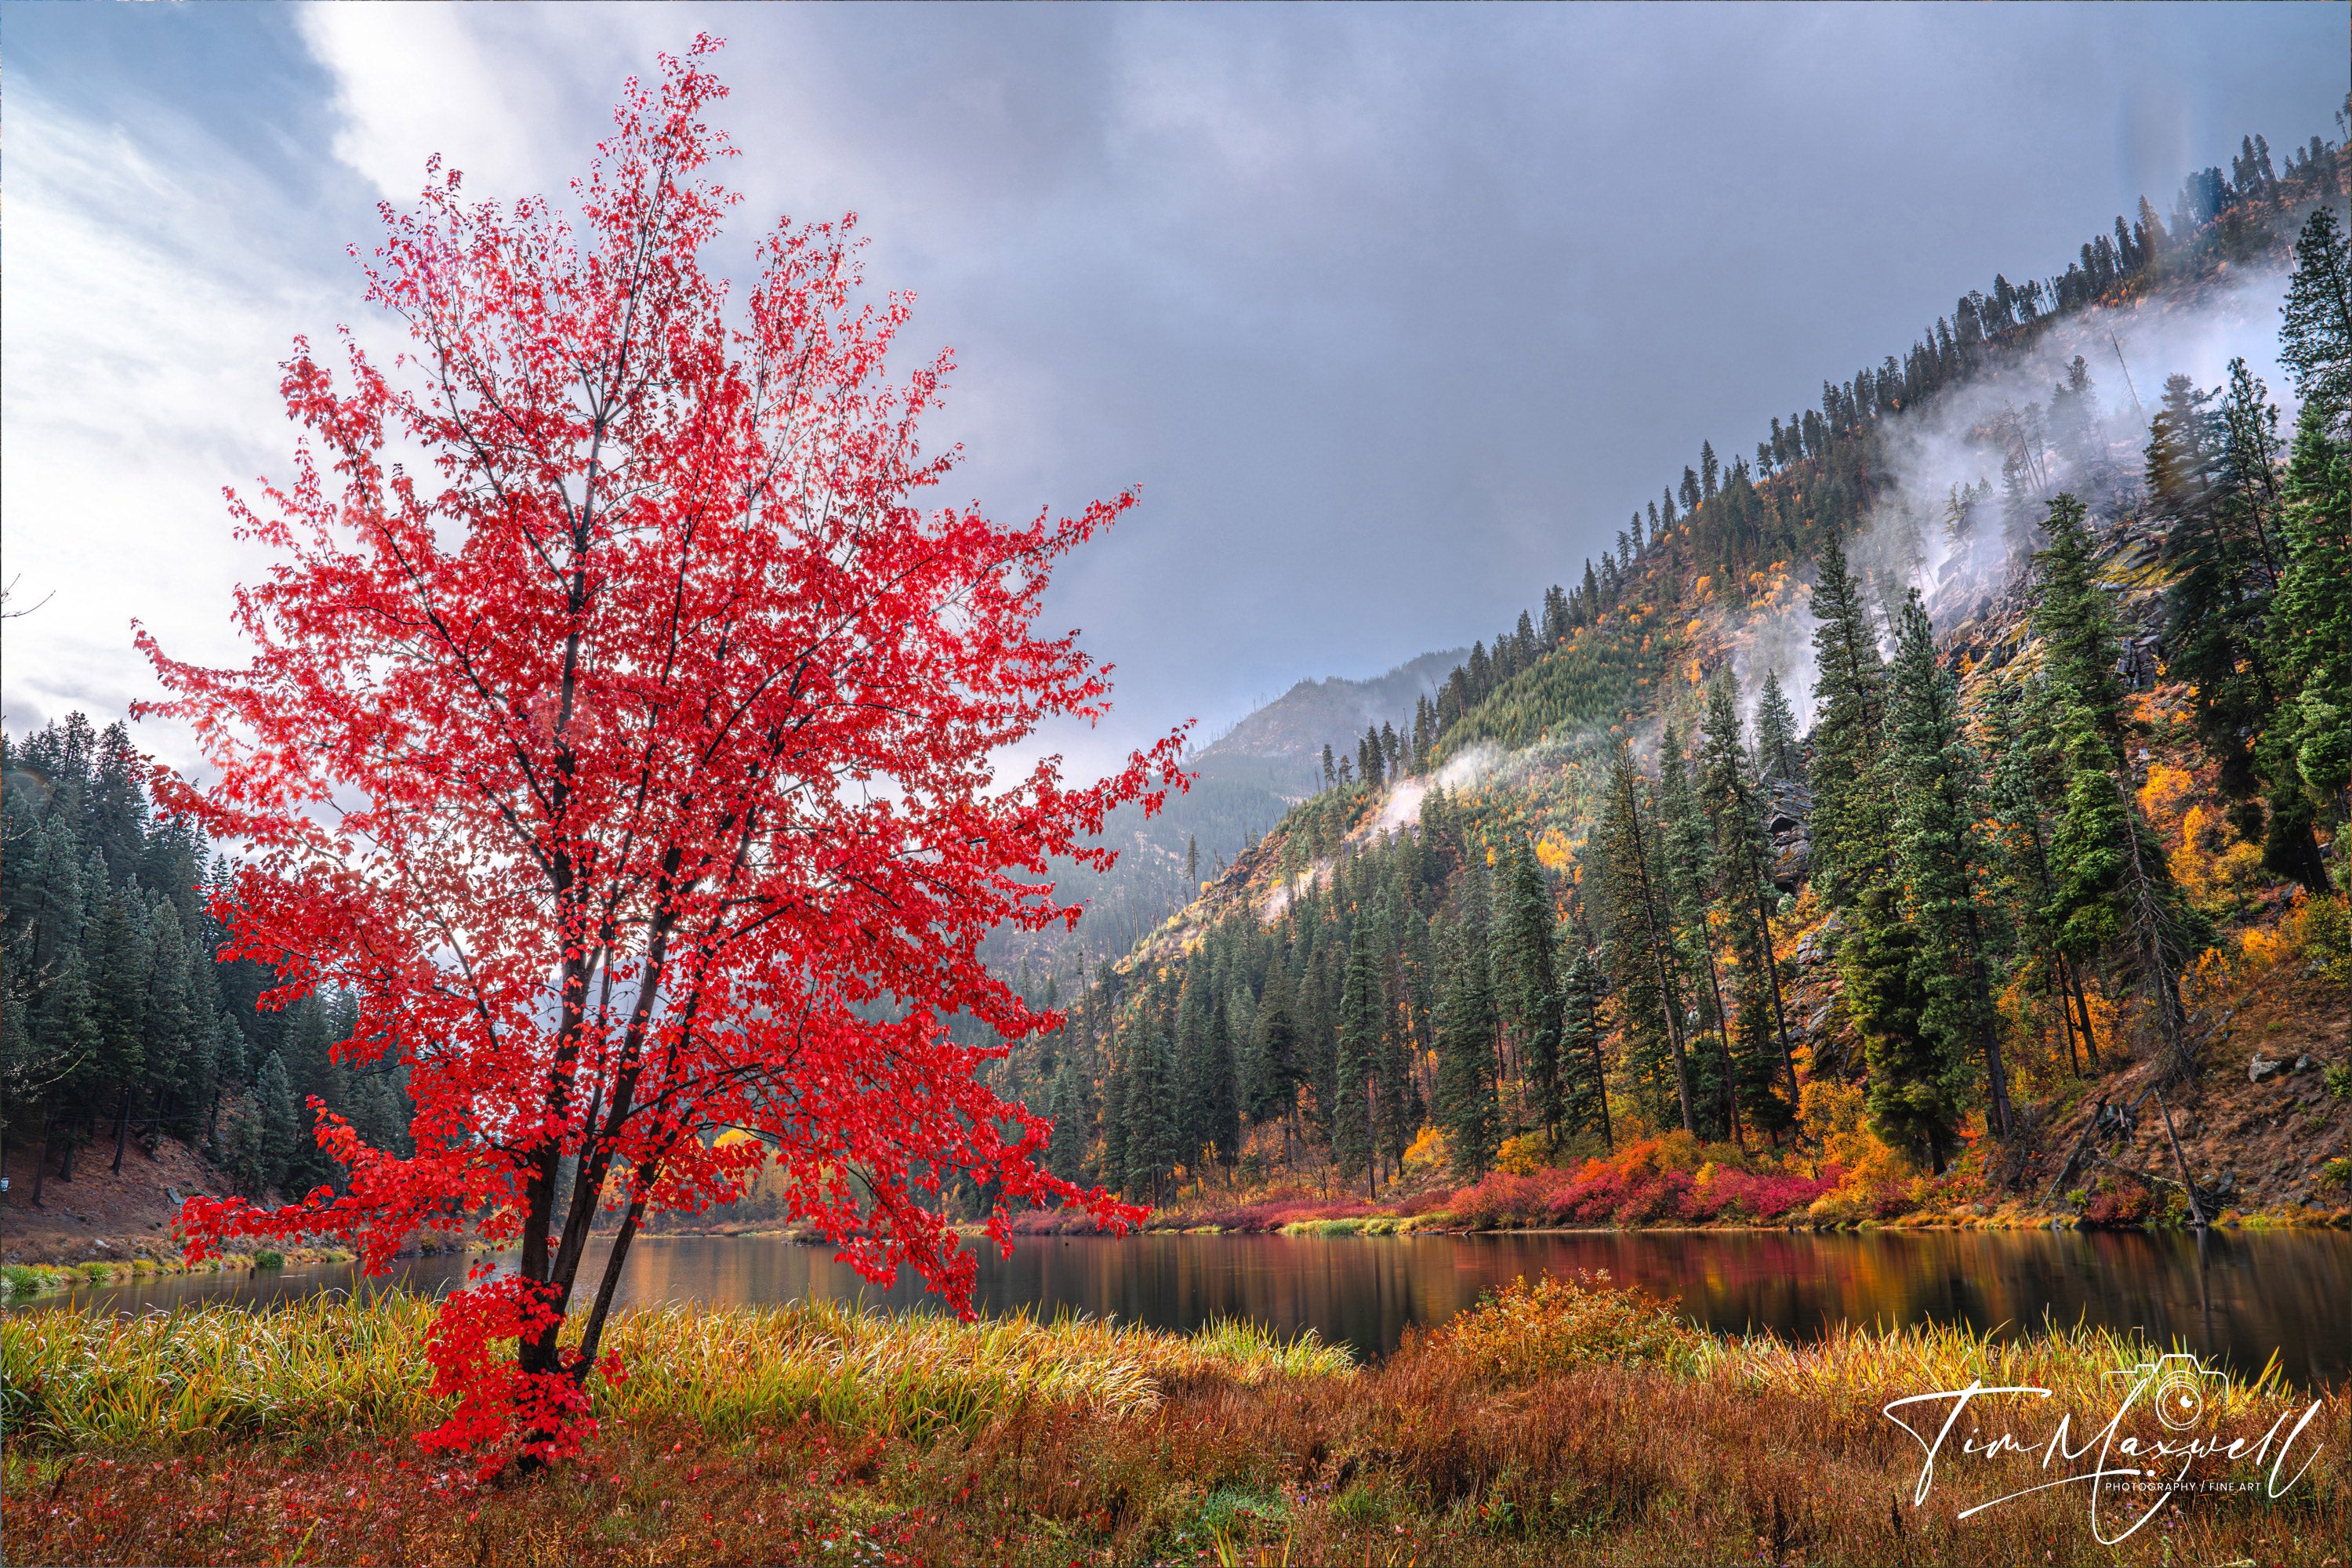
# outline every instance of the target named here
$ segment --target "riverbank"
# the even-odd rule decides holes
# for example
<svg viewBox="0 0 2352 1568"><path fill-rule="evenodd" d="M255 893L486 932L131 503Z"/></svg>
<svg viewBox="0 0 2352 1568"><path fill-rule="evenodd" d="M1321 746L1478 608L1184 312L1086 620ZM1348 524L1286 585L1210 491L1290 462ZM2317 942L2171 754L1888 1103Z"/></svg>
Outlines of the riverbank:
<svg viewBox="0 0 2352 1568"><path fill-rule="evenodd" d="M629 1376L596 1393L601 1428L577 1466L500 1489L405 1440L437 1417L420 1353L429 1307L402 1297L252 1314L206 1310L131 1321L51 1312L0 1319L0 1394L8 1418L0 1500L12 1560L66 1563L1232 1562L2324 1562L2352 1529L2352 1397L2265 1378L2203 1379L2199 1429L2256 1441L2309 1415L2287 1468L2311 1465L2273 1500L2259 1465L2211 1463L2198 1479L2252 1489L2183 1495L2116 1550L2098 1544L2081 1485L2030 1493L1963 1520L1966 1510L2039 1481L2038 1459L1945 1452L1924 1502L1912 1506L1924 1450L1881 1413L1887 1400L1983 1384L2048 1386L2053 1397L1982 1415L2027 1436L2068 1415L2077 1435L2105 1426L2155 1349L2087 1330L2002 1342L1952 1330L1840 1331L1811 1345L1709 1334L1604 1279L1515 1289L1369 1367L1310 1339L1284 1344L1230 1323L1187 1337L1092 1323L877 1317L820 1303L755 1311L628 1311L614 1326ZM2107 1495L2100 1528L2112 1540L2147 1501ZM2143 1401L2124 1432L2165 1436Z"/></svg>
<svg viewBox="0 0 2352 1568"><path fill-rule="evenodd" d="M352 1263L356 1255L344 1248L297 1247L284 1250L221 1253L192 1264L182 1256L159 1249L136 1251L128 1256L62 1264L0 1263L0 1302L21 1300L48 1293L81 1289L100 1289L134 1283L144 1279L192 1274L268 1273L290 1267Z"/></svg>

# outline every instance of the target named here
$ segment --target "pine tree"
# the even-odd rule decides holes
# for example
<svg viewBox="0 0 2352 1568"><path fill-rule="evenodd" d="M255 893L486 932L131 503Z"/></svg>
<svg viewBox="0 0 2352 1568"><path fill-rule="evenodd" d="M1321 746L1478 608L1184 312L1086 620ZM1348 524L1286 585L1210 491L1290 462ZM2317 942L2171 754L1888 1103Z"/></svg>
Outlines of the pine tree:
<svg viewBox="0 0 2352 1568"><path fill-rule="evenodd" d="M1979 764L1964 731L1956 679L1937 661L1932 626L1914 589L1901 612L1888 690L1888 754L1895 786L1895 849L1907 913L1917 928L1918 989L1926 999L1919 1026L1937 1037L1938 1058L1972 1047L1984 1062L1989 1126L2004 1138L2011 1131L2012 1114L1994 1009L1996 935L1982 891L1985 854L1976 828L1983 815Z"/></svg>
<svg viewBox="0 0 2352 1568"><path fill-rule="evenodd" d="M1498 977L1507 1016L1519 1034L1528 1111L1549 1136L1556 1136L1563 1110L1560 1061L1562 996L1555 965L1556 921L1551 897L1533 854L1523 842L1515 840L1507 847L1496 950Z"/></svg>
<svg viewBox="0 0 2352 1568"><path fill-rule="evenodd" d="M1867 1072L1866 1113L1874 1132L1894 1146L1925 1153L1934 1172L1941 1174L1956 1145L1966 1091L1966 1062L1946 1034L1924 1026L1927 1001L1919 985L1918 933L1901 915L1892 878L1879 877L1859 889L1850 908L1852 928L1839 947L1840 1002L1863 1037Z"/></svg>
<svg viewBox="0 0 2352 1568"><path fill-rule="evenodd" d="M272 1051L264 1060L256 1080L255 1092L259 1125L259 1174L263 1184L293 1200L308 1190L295 1188L303 1169L301 1125L286 1068L278 1054Z"/></svg>
<svg viewBox="0 0 2352 1568"><path fill-rule="evenodd" d="M1990 754L1995 760L1987 805L1995 830L2001 877L2023 948L2037 973L2047 973L2048 981L2036 983L2038 990L2055 991L2070 1061L2079 1076L2082 1065L2074 1048L2077 1038L2093 1067L2100 1058L2086 997L2072 961L2060 949L2045 912L2054 902L2055 889L2048 852L2048 817L2063 784L2048 683L2031 679L1989 705L1985 717Z"/></svg>
<svg viewBox="0 0 2352 1568"><path fill-rule="evenodd" d="M146 911L134 883L106 897L85 938L85 956L93 978L92 1008L97 1050L90 1063L86 1100L110 1115L115 1143L114 1168L119 1173L133 1096L142 1086L147 1061L146 997L149 952Z"/></svg>
<svg viewBox="0 0 2352 1568"><path fill-rule="evenodd" d="M1175 1122L1177 1136L1173 1162L1197 1175L1204 1149L1213 1142L1217 1092L1210 1008L1206 995L1209 984L1205 964L1187 963L1178 993L1172 1051L1172 1088L1176 1098Z"/></svg>
<svg viewBox="0 0 2352 1568"><path fill-rule="evenodd" d="M1448 921L1438 942L1440 975L1436 1028L1437 1079L1436 1113L1452 1143L1457 1166L1474 1179L1489 1168L1499 1134L1493 1046L1496 1021L1484 959L1464 921Z"/></svg>
<svg viewBox="0 0 2352 1568"><path fill-rule="evenodd" d="M1156 1024L1147 1019L1131 1045L1134 1059L1126 1096L1126 1183L1130 1191L1147 1195L1153 1204L1160 1202L1162 1185L1182 1158L1177 1089L1170 1045Z"/></svg>
<svg viewBox="0 0 2352 1568"><path fill-rule="evenodd" d="M1580 931L1570 929L1562 933L1568 947L1566 961L1560 967L1563 999L1563 1024L1560 1069L1564 1121L1579 1129L1598 1123L1602 1134L1604 1149L1613 1151L1613 1130L1607 1100L1606 1068L1599 1016L1601 977L1591 949Z"/></svg>
<svg viewBox="0 0 2352 1568"><path fill-rule="evenodd" d="M2281 526L2286 557L2270 629L2274 661L2289 695L2265 741L2273 778L2283 781L2291 776L2340 824L2347 788L2352 788L2352 442L2330 434L2322 405L2314 399L2304 405L2284 487ZM2340 863L2346 837L2340 826L2334 837Z"/></svg>
<svg viewBox="0 0 2352 1568"><path fill-rule="evenodd" d="M1208 1085L1205 1122L1206 1142L1214 1151L1218 1161L1230 1173L1239 1158L1241 1140L1234 1044L1226 998L1218 996L1210 1017L1207 1072Z"/></svg>
<svg viewBox="0 0 2352 1568"><path fill-rule="evenodd" d="M2333 440L2347 438L2346 420L2352 416L2352 238L2338 223L2335 202L2322 202L2310 215L2295 246L2296 264L2282 311L2280 363L2296 375L2298 395L2306 407L2317 406L2321 426Z"/></svg>
<svg viewBox="0 0 2352 1568"><path fill-rule="evenodd" d="M1617 1002L1627 1068L1644 1113L1656 1123L1671 1105L1685 1131L1696 1131L1688 1063L1682 1035L1682 1007L1671 946L1666 900L1656 874L1655 824L1644 820L1638 779L1628 750L1620 744L1612 762L1608 795L1598 839L1603 857L1600 878L1609 929L1607 952L1610 988Z"/></svg>
<svg viewBox="0 0 2352 1568"><path fill-rule="evenodd" d="M1348 951L1339 1008L1329 1131L1331 1152L1342 1170L1364 1169L1368 1197L1377 1197L1374 1161L1377 1152L1377 1069L1381 1046L1381 984L1372 921L1359 919Z"/></svg>
<svg viewBox="0 0 2352 1568"><path fill-rule="evenodd" d="M1080 1177L1087 1140L1080 1110L1075 1063L1065 1061L1055 1075L1049 1112L1054 1127L1048 1163L1055 1176L1075 1184Z"/></svg>
<svg viewBox="0 0 2352 1568"><path fill-rule="evenodd" d="M1698 1018L1695 1029L1714 1035L1714 1049L1688 1062L1688 1077L1696 1105L1709 1108L1711 1115L1701 1115L1701 1133L1738 1140L1744 1115L1729 1034L1730 1014L1724 994L1709 910L1715 879L1713 834L1689 778L1679 721L1670 716L1661 736L1658 815L1662 875L1680 970L1688 976Z"/></svg>
<svg viewBox="0 0 2352 1568"><path fill-rule="evenodd" d="M1774 670L1768 667L1760 694L1757 718L1757 758L1759 770L1766 781L1776 778L1800 783L1803 776L1802 753L1798 736L1796 720Z"/></svg>
<svg viewBox="0 0 2352 1568"><path fill-rule="evenodd" d="M1800 1093L1769 925L1769 847L1763 833L1764 804L1742 742L1735 680L1727 670L1711 686L1704 725L1697 795L1712 829L1713 901L1729 937L1738 1026L1734 1058L1738 1098L1759 1127L1776 1137L1794 1121Z"/></svg>
<svg viewBox="0 0 2352 1568"><path fill-rule="evenodd" d="M1133 1061L1140 1037L1139 1033L1129 1033L1118 1040L1104 1073L1101 1091L1100 1125L1103 1148L1097 1179L1110 1186L1123 1190L1129 1189L1129 1089L1132 1079Z"/></svg>
<svg viewBox="0 0 2352 1568"><path fill-rule="evenodd" d="M1813 637L1817 664L1816 712L1811 774L1815 801L1810 825L1814 887L1833 909L1845 909L1885 863L1889 816L1876 763L1882 742L1884 670L1869 611L1834 535L1822 545L1812 604L1817 624Z"/></svg>
<svg viewBox="0 0 2352 1568"><path fill-rule="evenodd" d="M2060 711L2077 707L2114 753L2120 755L2124 741L2124 695L2116 671L2120 650L2112 605L2095 574L2095 546L2086 526L2084 506L2074 494L2063 492L2048 503L2048 546L2036 555L2031 627L2043 647L2043 668Z"/></svg>

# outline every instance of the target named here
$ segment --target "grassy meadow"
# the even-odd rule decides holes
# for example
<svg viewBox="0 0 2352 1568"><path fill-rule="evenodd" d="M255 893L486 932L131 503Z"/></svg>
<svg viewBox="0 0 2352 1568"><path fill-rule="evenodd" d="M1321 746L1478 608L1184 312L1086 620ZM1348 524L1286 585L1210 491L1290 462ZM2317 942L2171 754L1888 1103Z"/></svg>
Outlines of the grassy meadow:
<svg viewBox="0 0 2352 1568"><path fill-rule="evenodd" d="M2326 1563L2352 1532L2352 1398L2263 1376L2206 1382L2201 1428L2256 1437L2317 1405L2290 1462L2316 1461L2276 1500L2254 1464L2209 1461L2197 1478L2253 1489L2179 1497L2116 1547L2100 1544L2080 1484L2041 1490L1962 1519L1969 1508L2045 1479L2032 1459L1963 1455L1956 1430L1924 1502L1913 1505L1924 1449L1881 1412L1888 1399L1982 1384L2049 1387L2052 1398L1979 1407L1984 1432L2047 1433L2064 1412L2079 1444L2114 1415L2123 1370L2158 1352L2093 1330L2009 1340L1944 1330L1842 1331L1811 1343L1700 1331L1663 1304L1598 1278L1517 1286L1372 1366L1310 1338L1284 1343L1240 1323L1180 1335L1091 1321L887 1317L821 1302L756 1310L631 1310L611 1331L628 1375L595 1393L601 1427L581 1461L533 1480L488 1485L409 1440L439 1416L420 1354L432 1307L413 1298L310 1302L266 1313L209 1308L125 1321L47 1310L0 1318L0 1393L7 1426L0 1503L12 1563ZM2110 1492L2100 1526L2113 1539L2147 1500ZM2122 1430L2163 1435L2143 1408Z"/></svg>

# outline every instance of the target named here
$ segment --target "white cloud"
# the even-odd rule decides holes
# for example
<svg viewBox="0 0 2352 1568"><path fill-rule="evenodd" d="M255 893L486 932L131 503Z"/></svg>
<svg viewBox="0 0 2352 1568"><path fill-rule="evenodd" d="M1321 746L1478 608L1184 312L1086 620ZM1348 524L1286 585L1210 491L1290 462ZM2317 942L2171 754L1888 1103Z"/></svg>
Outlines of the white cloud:
<svg viewBox="0 0 2352 1568"><path fill-rule="evenodd" d="M332 107L341 121L331 144L336 158L368 180L380 196L401 205L414 199L423 184L425 161L435 153L466 174L467 189L488 198L542 195L561 200L592 142L604 132L623 79L632 72L651 78L656 49L682 49L693 29L664 8L520 6L318 5L299 6L296 22L306 47L336 82Z"/></svg>
<svg viewBox="0 0 2352 1568"><path fill-rule="evenodd" d="M282 206L258 174L218 146L184 132L143 142L123 129L78 119L19 87L10 101L5 457L0 489L6 521L7 569L22 603L48 602L6 627L6 722L17 732L79 706L106 720L156 687L131 642L134 616L152 627L174 655L211 662L233 658L232 585L257 570L257 553L233 542L220 490L282 465L287 445L276 370L297 331L323 331L349 311L353 289L282 259Z"/></svg>

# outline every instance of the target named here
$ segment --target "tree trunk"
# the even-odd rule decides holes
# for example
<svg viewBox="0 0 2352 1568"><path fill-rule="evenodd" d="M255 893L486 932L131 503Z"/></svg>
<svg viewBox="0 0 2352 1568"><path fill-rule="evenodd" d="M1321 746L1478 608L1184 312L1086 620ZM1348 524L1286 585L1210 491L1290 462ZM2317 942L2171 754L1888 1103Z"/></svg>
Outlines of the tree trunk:
<svg viewBox="0 0 2352 1568"><path fill-rule="evenodd" d="M2167 1103L2158 1087L2155 1093L2179 1175L2189 1205L2193 1225L2201 1232L2208 1223L2198 1197L2196 1188L2179 1146Z"/></svg>
<svg viewBox="0 0 2352 1568"><path fill-rule="evenodd" d="M1654 896L1651 888L1640 824L1638 802L1633 794L1629 774L1626 784L1629 826L1634 840L1635 870L1639 880L1646 934L1662 988L1662 1005L1675 1075L1678 1104L1685 1131L1696 1135L1689 1093L1685 1056L1680 1031L1679 1007L1671 972L1659 940Z"/></svg>
<svg viewBox="0 0 2352 1568"><path fill-rule="evenodd" d="M41 1207L49 1154L49 1135L53 1121L53 1113L44 1107L39 1147L35 1166L33 1189L30 1201L33 1206Z"/></svg>
<svg viewBox="0 0 2352 1568"><path fill-rule="evenodd" d="M2083 1076L2083 1068L2076 1047L2076 1036L2062 960L2054 967L2053 977L2056 981L2062 1024L2062 1032L2069 1055L2070 1070L2079 1079Z"/></svg>
<svg viewBox="0 0 2352 1568"><path fill-rule="evenodd" d="M1590 1003L1588 990L1588 1034L1594 1065L1596 1095L1601 1113L1604 1136L1604 1152L1613 1153L1613 1134L1608 1105L1605 1078L1605 1061L1601 1052L1601 1037L1597 1023L1597 1011Z"/></svg>
<svg viewBox="0 0 2352 1568"><path fill-rule="evenodd" d="M2079 970L2068 959L2061 958L2060 963L2078 1011L2078 1026L2089 1064L2095 1069L2103 1065L2095 1043L2095 1037Z"/></svg>
<svg viewBox="0 0 2352 1568"><path fill-rule="evenodd" d="M1757 920L1773 1008L1777 1035L1789 1082L1791 1115L1799 1111L1801 1091L1786 1016L1781 986L1778 976L1777 959L1772 947L1769 920L1764 899L1764 885L1759 874Z"/></svg>
<svg viewBox="0 0 2352 1568"><path fill-rule="evenodd" d="M117 1144L111 1164L111 1173L117 1175L121 1174L126 1147L131 1105L131 1091L127 1087L121 1093L119 1108Z"/></svg>

